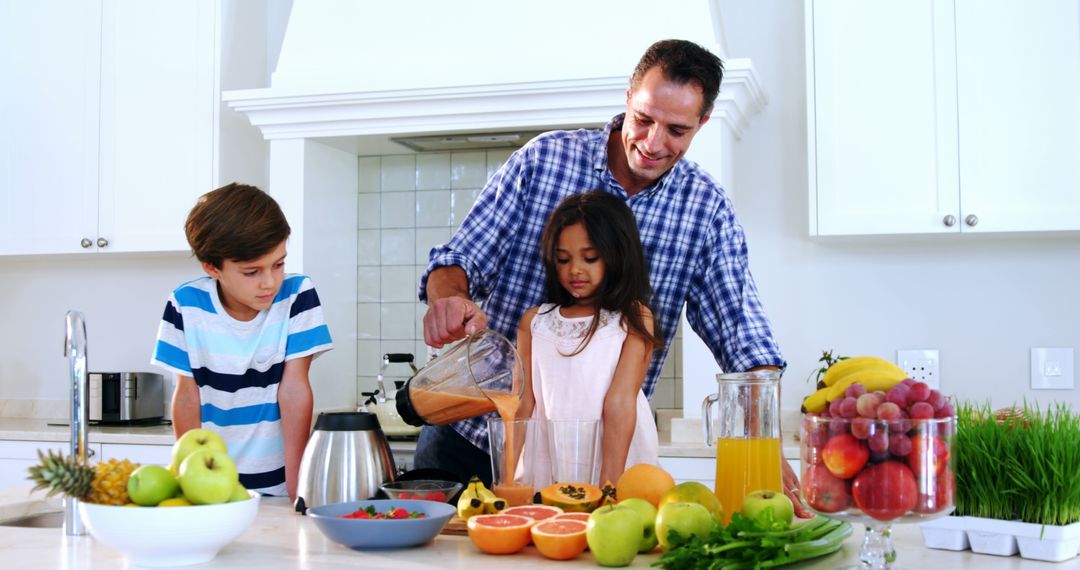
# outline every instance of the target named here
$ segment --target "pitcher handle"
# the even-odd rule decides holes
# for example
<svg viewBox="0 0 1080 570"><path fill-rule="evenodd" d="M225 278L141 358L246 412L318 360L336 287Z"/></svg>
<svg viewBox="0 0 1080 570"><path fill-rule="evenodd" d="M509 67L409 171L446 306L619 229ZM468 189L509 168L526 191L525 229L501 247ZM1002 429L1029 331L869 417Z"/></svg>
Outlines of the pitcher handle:
<svg viewBox="0 0 1080 570"><path fill-rule="evenodd" d="M715 393L707 396L703 401L702 408L703 428L705 439L705 444L710 447L713 445L714 438L713 434L711 412L712 405L718 402L719 398L719 394Z"/></svg>

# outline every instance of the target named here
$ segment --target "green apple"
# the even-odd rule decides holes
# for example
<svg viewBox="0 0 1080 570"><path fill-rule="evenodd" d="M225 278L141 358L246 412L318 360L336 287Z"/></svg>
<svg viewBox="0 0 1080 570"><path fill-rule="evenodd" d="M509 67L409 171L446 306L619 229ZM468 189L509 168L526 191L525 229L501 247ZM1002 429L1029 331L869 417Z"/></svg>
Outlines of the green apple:
<svg viewBox="0 0 1080 570"><path fill-rule="evenodd" d="M215 432L204 429L193 429L184 433L173 445L170 466L177 473L182 462L193 452L200 449L209 449L218 451L227 452L227 446L224 440Z"/></svg>
<svg viewBox="0 0 1080 570"><path fill-rule="evenodd" d="M636 511L642 520L643 524L643 535L637 552L644 553L652 551L657 545L658 541L656 537L655 522L658 510L650 502L640 498L629 498L617 503L621 506L631 508Z"/></svg>
<svg viewBox="0 0 1080 570"><path fill-rule="evenodd" d="M590 514L587 524L586 533L587 543L595 559L600 566L619 567L629 565L636 557L644 532L644 527L641 517L635 509L618 504L610 504L597 509Z"/></svg>
<svg viewBox="0 0 1080 570"><path fill-rule="evenodd" d="M703 484L695 481L688 481L674 486L662 495L658 503L658 509L669 503L678 502L687 502L700 504L710 511L717 522L724 523L724 507L713 491Z"/></svg>
<svg viewBox="0 0 1080 570"><path fill-rule="evenodd" d="M193 504L216 504L228 502L239 481L238 473L235 464L226 452L207 449L202 449L192 453L180 463L178 480L184 496Z"/></svg>
<svg viewBox="0 0 1080 570"><path fill-rule="evenodd" d="M236 502L246 500L250 498L249 491L240 483L238 481L232 493L229 498L228 502Z"/></svg>
<svg viewBox="0 0 1080 570"><path fill-rule="evenodd" d="M783 494L770 490L758 490L749 494L744 498L741 513L745 517L751 520L757 520L766 509L772 509L772 520L777 528L789 528L794 516L794 507L789 498Z"/></svg>
<svg viewBox="0 0 1080 570"><path fill-rule="evenodd" d="M127 492L132 502L141 506L153 506L176 495L179 487L177 480L166 468L158 465L143 465L132 472L127 481Z"/></svg>
<svg viewBox="0 0 1080 570"><path fill-rule="evenodd" d="M712 514L702 504L686 502L674 502L665 505L659 509L656 521L656 530L659 543L663 549L667 550L672 546L670 533L675 530L682 538L687 538L691 535L696 535L705 540L717 524Z"/></svg>

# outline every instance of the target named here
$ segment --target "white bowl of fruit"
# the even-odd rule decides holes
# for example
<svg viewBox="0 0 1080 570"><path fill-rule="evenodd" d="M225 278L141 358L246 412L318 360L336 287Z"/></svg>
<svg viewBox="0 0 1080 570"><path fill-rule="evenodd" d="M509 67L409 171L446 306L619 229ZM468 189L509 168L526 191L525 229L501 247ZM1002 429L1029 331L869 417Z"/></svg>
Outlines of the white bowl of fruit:
<svg viewBox="0 0 1080 570"><path fill-rule="evenodd" d="M52 493L62 493L79 498L79 516L94 539L121 553L131 564L141 566L175 566L201 563L213 559L222 548L240 535L251 525L258 511L259 495L244 488L239 482L236 466L225 450L225 443L213 432L199 429L186 432L173 447L173 461L177 468L149 465L138 466L127 460L110 459L90 467L51 452L41 456L41 463L31 468L31 477Z"/></svg>

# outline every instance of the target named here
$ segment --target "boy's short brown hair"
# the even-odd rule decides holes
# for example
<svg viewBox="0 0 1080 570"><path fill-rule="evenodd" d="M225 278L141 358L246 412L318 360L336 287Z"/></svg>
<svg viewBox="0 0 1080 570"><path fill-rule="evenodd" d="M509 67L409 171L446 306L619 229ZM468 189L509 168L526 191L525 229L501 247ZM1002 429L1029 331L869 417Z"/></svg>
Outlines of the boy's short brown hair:
<svg viewBox="0 0 1080 570"><path fill-rule="evenodd" d="M232 183L202 195L187 217L185 225L186 236L196 258L201 262L210 264L220 269L225 260L246 261L253 260L270 252L289 237L291 229L277 202L265 192L254 186Z"/></svg>

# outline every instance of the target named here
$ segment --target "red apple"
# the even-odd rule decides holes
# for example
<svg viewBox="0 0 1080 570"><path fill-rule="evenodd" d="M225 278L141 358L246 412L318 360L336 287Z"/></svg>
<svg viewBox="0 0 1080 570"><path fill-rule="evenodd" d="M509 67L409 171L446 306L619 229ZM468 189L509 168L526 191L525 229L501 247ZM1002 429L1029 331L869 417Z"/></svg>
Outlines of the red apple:
<svg viewBox="0 0 1080 570"><path fill-rule="evenodd" d="M825 465L832 474L841 478L848 479L855 476L869 460L869 451L865 443L847 433L832 436L822 451L822 459Z"/></svg>
<svg viewBox="0 0 1080 570"><path fill-rule="evenodd" d="M933 477L929 477L925 480L919 480L919 491L917 503L914 509L917 513L929 514L939 512L948 508L953 504L955 489L955 477L952 471L947 466L941 473Z"/></svg>
<svg viewBox="0 0 1080 570"><path fill-rule="evenodd" d="M915 478L908 466L898 461L888 461L866 467L852 482L852 493L856 506L872 518L883 521L891 521L905 514L915 508L918 498L918 491Z"/></svg>
<svg viewBox="0 0 1080 570"><path fill-rule="evenodd" d="M802 482L802 493L804 498L812 508L822 512L833 513L841 511L847 508L851 501L848 482L832 475L827 468L821 465L811 465L806 469Z"/></svg>
<svg viewBox="0 0 1080 570"><path fill-rule="evenodd" d="M908 466L919 478L936 476L944 470L948 462L949 452L946 442L939 437L923 434L919 434L911 438L912 448L907 457ZM932 448L932 453L927 452Z"/></svg>

